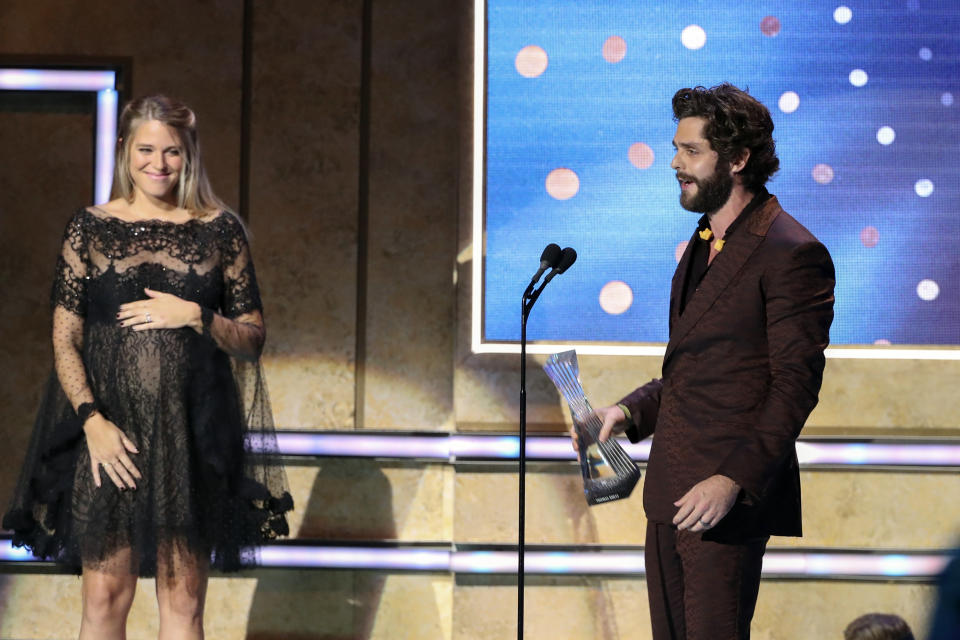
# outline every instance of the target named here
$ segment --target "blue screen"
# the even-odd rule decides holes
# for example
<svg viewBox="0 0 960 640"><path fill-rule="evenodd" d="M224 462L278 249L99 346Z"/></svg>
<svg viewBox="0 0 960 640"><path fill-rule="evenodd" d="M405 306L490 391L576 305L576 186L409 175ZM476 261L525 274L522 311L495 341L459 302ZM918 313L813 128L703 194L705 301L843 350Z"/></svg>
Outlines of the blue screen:
<svg viewBox="0 0 960 640"><path fill-rule="evenodd" d="M519 299L547 242L577 249L577 263L547 287L530 317L527 338L540 341L667 342L670 281L680 253L701 215L681 209L672 161L672 96L679 88L730 82L748 91L771 109L781 169L767 186L784 208L827 245L837 268L835 319L831 332L832 343L960 345L960 2L952 1L839 2L667 2L488 0L486 45L485 254L483 265L483 340L519 341Z"/></svg>

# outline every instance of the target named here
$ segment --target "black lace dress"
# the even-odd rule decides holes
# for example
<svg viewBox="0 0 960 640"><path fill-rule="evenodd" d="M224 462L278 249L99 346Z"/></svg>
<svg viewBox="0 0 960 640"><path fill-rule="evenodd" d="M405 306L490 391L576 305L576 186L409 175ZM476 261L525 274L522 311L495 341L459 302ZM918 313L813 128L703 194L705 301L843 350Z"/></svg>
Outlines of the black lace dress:
<svg viewBox="0 0 960 640"><path fill-rule="evenodd" d="M224 212L180 224L163 221L126 222L95 208L78 210L67 225L53 289L55 370L47 385L21 475L2 526L14 532L13 545L29 547L36 557L55 560L78 572L84 567L153 577L160 568L172 574L185 558L211 558L212 568L233 571L254 561L256 544L288 533L284 513L293 507L282 468L271 464L277 451L270 407L258 359L264 332L248 319L262 308L244 229L236 217ZM101 470L101 488L95 488L83 429L72 405L94 400L99 410L134 442L139 452L129 455L143 476L134 490L120 491ZM146 298L145 287L193 301L218 314L204 335L189 328L137 331L119 326L116 316L120 304Z"/></svg>

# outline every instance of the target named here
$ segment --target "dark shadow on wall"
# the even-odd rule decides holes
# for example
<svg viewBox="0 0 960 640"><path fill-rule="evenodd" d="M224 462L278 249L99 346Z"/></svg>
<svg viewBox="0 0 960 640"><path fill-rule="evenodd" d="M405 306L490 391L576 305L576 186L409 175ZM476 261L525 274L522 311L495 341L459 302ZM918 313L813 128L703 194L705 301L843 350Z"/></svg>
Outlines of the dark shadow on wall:
<svg viewBox="0 0 960 640"><path fill-rule="evenodd" d="M261 570L248 618L247 640L363 640L370 638L387 575L371 571L296 570ZM343 460L323 460L311 490L303 523L296 537L301 540L342 541L394 540L397 534L394 519L391 485L379 462L363 459Z"/></svg>

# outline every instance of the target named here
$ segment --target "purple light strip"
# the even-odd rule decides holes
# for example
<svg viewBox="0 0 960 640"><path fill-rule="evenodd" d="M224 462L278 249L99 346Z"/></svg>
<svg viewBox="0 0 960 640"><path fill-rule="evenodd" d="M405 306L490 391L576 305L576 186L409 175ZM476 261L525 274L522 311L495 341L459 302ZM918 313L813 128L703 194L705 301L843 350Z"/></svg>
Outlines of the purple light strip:
<svg viewBox="0 0 960 640"><path fill-rule="evenodd" d="M645 575L643 552L625 552L619 551L597 552L527 551L524 555L525 574L564 574L571 575L594 574L604 574ZM475 573L508 574L517 573L518 561L517 553L512 551L461 551L453 553L451 560L451 571L458 573Z"/></svg>
<svg viewBox="0 0 960 640"><path fill-rule="evenodd" d="M450 450L454 458L489 458L514 459L519 456L519 440L518 436L498 435L475 436L463 435L450 435ZM531 446L533 438L528 438L527 458L531 457Z"/></svg>
<svg viewBox="0 0 960 640"><path fill-rule="evenodd" d="M116 72L105 70L100 71L57 69L9 69L0 69L0 90L92 91L97 93L96 134L94 189L94 200L97 205L109 200L112 182L114 163L114 148L117 136L117 110L118 96L116 90Z"/></svg>
<svg viewBox="0 0 960 640"><path fill-rule="evenodd" d="M444 571L479 574L509 574L517 571L517 553L512 551L461 551L353 548L345 547L277 547L261 548L260 561L262 566L389 570ZM784 577L831 578L859 577L870 578L933 578L942 572L950 558L945 554L818 553L769 550L764 559L763 573L768 576ZM532 574L598 575L645 575L643 551L527 551L525 555L525 572Z"/></svg>
<svg viewBox="0 0 960 640"><path fill-rule="evenodd" d="M925 554L921 555L848 553L807 553L776 551L768 551L764 558L763 573L767 575L787 576L822 576L827 577L844 576L930 578L937 576L943 571L950 558L945 554Z"/></svg>
<svg viewBox="0 0 960 640"><path fill-rule="evenodd" d="M257 564L262 567L358 570L451 572L465 574L511 574L517 571L517 554L513 551L453 551L442 548L373 548L369 547L268 545L257 549ZM950 558L946 553L908 554L880 554L868 552L850 552L828 553L768 550L764 559L763 574L768 577L803 578L896 578L929 579L941 574ZM643 551L592 550L588 551L533 551L525 553L525 572L531 574L558 575L645 575ZM37 562L25 549L12 548L10 539L0 540L0 562Z"/></svg>
<svg viewBox="0 0 960 640"><path fill-rule="evenodd" d="M11 539L4 539L0 541L0 561L9 562L36 562L38 561L26 548L13 548Z"/></svg>
<svg viewBox="0 0 960 640"><path fill-rule="evenodd" d="M112 71L95 71L43 69L0 69L0 90L39 90L62 91L85 91L98 92L106 89L115 90L116 73Z"/></svg>
<svg viewBox="0 0 960 640"><path fill-rule="evenodd" d="M279 454L295 456L366 457L431 459L451 462L467 459L515 460L519 454L519 438L511 435L476 435L442 434L435 436L396 434L377 434L314 432L283 432L276 434ZM940 444L903 444L824 442L800 441L797 445L799 462L804 465L867 465L929 467L960 467L960 445ZM527 458L533 460L576 460L569 441L565 436L531 436L527 442ZM620 441L624 448L634 460L644 462L648 459L651 443L649 439L637 444ZM254 437L250 443L253 448L259 447Z"/></svg>
<svg viewBox="0 0 960 640"><path fill-rule="evenodd" d="M308 433L281 432L277 434L277 446L281 455L308 456L413 458L430 458L447 460L450 456L450 438L442 436L389 435Z"/></svg>
<svg viewBox="0 0 960 640"><path fill-rule="evenodd" d="M960 445L887 444L881 443L823 443L800 441L797 445L798 458L801 464L881 465L902 466L960 466Z"/></svg>
<svg viewBox="0 0 960 640"><path fill-rule="evenodd" d="M449 571L451 551L443 549L395 549L352 547L317 547L263 546L258 551L258 565L266 567L286 567L340 569L412 570L417 571Z"/></svg>

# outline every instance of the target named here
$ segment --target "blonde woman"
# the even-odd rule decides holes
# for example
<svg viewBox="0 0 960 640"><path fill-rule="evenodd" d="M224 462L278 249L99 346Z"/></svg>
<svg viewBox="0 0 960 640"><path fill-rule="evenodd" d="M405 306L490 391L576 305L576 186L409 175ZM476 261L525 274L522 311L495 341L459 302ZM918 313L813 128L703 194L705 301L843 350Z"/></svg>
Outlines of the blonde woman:
<svg viewBox="0 0 960 640"><path fill-rule="evenodd" d="M4 527L14 531L14 544L83 573L80 639L123 639L138 577L156 576L161 638L202 638L204 601L209 567L225 571L240 569L253 545L288 532L284 513L293 507L282 469L269 466L266 456L275 452L271 413L258 361L266 336L256 278L243 225L213 193L203 167L194 112L164 95L132 100L121 113L113 201L78 210L66 226L52 293L55 372L47 386L23 469Z"/></svg>

